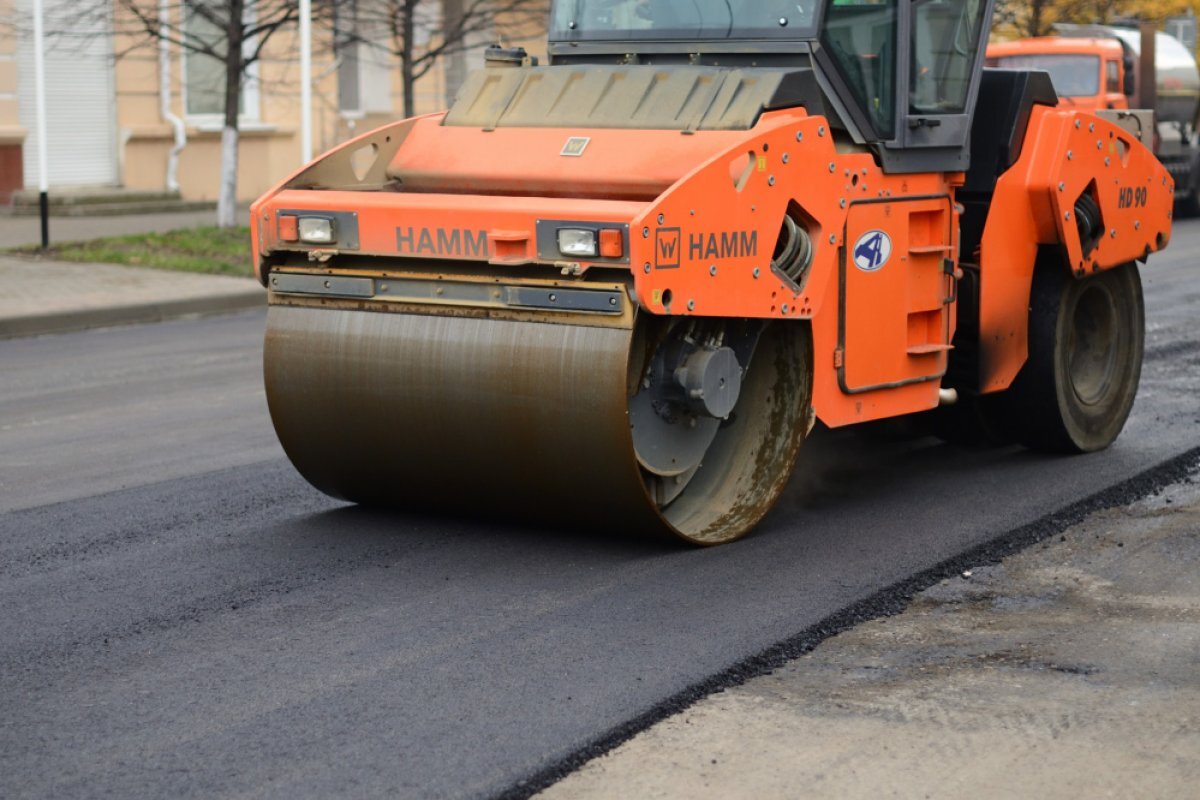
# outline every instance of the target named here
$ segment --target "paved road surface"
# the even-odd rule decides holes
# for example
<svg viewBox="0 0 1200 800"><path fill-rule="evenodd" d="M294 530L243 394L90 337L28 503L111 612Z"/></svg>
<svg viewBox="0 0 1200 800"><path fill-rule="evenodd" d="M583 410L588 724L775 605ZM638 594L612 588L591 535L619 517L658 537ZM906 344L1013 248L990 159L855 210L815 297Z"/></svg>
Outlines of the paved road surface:
<svg viewBox="0 0 1200 800"><path fill-rule="evenodd" d="M1195 330L1200 295L1192 256L1200 245L1200 223L1179 224L1174 243L1145 273L1150 331L1142 391L1124 437L1108 452L1067 460L1010 449L971 451L924 440L898 440L855 432L818 432L781 504L753 536L731 547L691 550L449 518L367 512L326 499L306 486L282 457L266 417L258 366L261 313L0 343L0 797L281 797L347 795L479 796L505 792L699 682L908 576L1200 446L1200 345Z"/></svg>

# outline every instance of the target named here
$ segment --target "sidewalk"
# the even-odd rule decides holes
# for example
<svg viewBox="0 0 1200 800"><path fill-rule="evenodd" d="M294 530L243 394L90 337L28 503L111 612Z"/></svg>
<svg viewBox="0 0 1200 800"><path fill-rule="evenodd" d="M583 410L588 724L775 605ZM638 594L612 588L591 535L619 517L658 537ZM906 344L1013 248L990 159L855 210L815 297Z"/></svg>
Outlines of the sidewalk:
<svg viewBox="0 0 1200 800"><path fill-rule="evenodd" d="M1195 797L1200 776L1200 488L1194 472L1190 479L1129 507L1097 513L1064 533L990 566L974 569L922 592L903 614L858 625L772 673L711 696L647 730L543 792L541 798L958 798L1142 798Z"/></svg>
<svg viewBox="0 0 1200 800"><path fill-rule="evenodd" d="M0 339L154 321L186 315L221 313L261 306L265 303L266 291L253 279L101 264L71 263L0 256Z"/></svg>
<svg viewBox="0 0 1200 800"><path fill-rule="evenodd" d="M211 210L112 216L54 217L49 220L51 244L89 240L102 237L169 231L175 229L215 225L217 212ZM40 220L37 216L29 217L0 215L0 249L4 249L40 245ZM249 224L248 208L239 207L236 218L239 225Z"/></svg>

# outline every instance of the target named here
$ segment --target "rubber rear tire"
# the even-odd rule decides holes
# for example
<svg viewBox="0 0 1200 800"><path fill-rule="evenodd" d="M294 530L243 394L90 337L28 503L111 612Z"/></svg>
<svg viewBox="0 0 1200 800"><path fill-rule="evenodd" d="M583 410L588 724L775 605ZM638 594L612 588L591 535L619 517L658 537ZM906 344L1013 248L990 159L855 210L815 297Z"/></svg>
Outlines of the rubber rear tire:
<svg viewBox="0 0 1200 800"><path fill-rule="evenodd" d="M1009 390L996 398L1004 426L1013 439L1035 451L1076 453L1098 451L1112 444L1128 419L1138 389L1145 335L1145 312L1137 266L1128 264L1081 279L1074 278L1058 264L1043 264L1034 274L1030 302L1030 355Z"/></svg>
<svg viewBox="0 0 1200 800"><path fill-rule="evenodd" d="M1009 390L996 398L1003 426L1015 440L1034 450L1067 453L1093 452L1108 447L1119 435L1130 413L1139 383L1144 347L1144 306L1140 277L1135 264L1131 263L1078 280L1057 264L1042 264L1035 274L1031 294L1029 328L1029 358Z"/></svg>

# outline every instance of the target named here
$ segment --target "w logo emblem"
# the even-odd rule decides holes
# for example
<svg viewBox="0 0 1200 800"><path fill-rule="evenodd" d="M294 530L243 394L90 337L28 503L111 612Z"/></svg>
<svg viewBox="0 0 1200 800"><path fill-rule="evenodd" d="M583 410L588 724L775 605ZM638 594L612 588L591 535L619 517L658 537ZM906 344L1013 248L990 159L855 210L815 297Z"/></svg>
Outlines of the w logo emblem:
<svg viewBox="0 0 1200 800"><path fill-rule="evenodd" d="M655 267L659 269L668 268L676 268L680 266L681 230L677 227L672 228L657 228L655 239Z"/></svg>
<svg viewBox="0 0 1200 800"><path fill-rule="evenodd" d="M883 267L890 257L892 246L891 238L881 230L871 230L861 235L855 244L853 252L853 259L856 266L864 272L871 272L876 271Z"/></svg>

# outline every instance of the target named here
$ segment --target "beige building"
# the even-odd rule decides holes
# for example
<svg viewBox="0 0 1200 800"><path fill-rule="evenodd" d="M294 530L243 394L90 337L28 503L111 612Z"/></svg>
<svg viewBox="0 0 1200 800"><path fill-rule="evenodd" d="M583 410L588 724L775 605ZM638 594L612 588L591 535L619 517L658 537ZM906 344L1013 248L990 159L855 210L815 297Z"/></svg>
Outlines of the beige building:
<svg viewBox="0 0 1200 800"><path fill-rule="evenodd" d="M69 30L70 36L48 35L45 55L47 104L48 178L52 194L104 187L157 191L168 189L168 163L177 147L177 189L185 200L216 200L218 189L223 97L223 65L208 56L118 33L123 28L114 8L92 15L81 14L79 8L93 4L76 0L45 0L47 32ZM250 201L298 166L301 159L299 61L295 31L282 29L267 42L262 59L252 67L243 91L238 181L238 198ZM333 52L331 30L314 25L313 141L318 152L384 122L403 116L404 105L396 59L383 48L362 43ZM0 205L6 204L15 190L38 188L31 0L0 0ZM482 36L457 64L433 69L417 83L414 99L418 114L446 107L446 74L482 65L482 47L494 37ZM545 50L536 37L530 51ZM352 0L340 0L352 12Z"/></svg>

